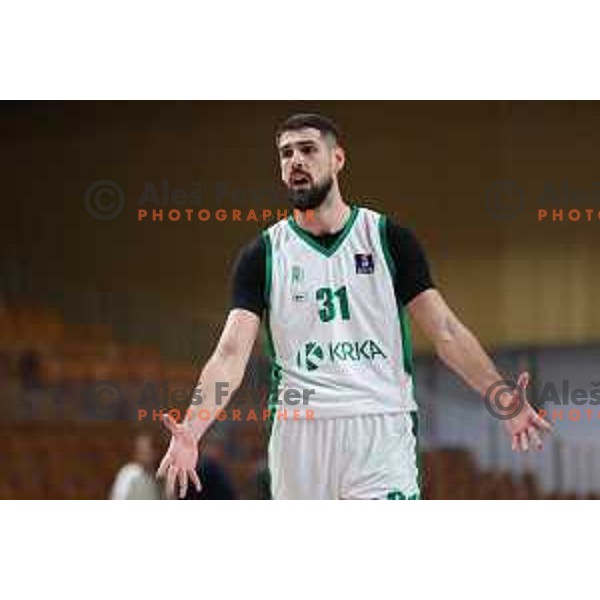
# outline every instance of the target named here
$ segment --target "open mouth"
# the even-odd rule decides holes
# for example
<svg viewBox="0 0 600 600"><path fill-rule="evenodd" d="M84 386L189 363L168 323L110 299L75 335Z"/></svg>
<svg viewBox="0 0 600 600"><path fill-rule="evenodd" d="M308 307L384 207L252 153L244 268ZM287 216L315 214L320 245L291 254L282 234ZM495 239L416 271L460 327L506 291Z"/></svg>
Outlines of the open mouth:
<svg viewBox="0 0 600 600"><path fill-rule="evenodd" d="M311 184L311 180L310 176L304 173L297 172L291 175L290 179L290 184L295 187L299 187L309 185Z"/></svg>

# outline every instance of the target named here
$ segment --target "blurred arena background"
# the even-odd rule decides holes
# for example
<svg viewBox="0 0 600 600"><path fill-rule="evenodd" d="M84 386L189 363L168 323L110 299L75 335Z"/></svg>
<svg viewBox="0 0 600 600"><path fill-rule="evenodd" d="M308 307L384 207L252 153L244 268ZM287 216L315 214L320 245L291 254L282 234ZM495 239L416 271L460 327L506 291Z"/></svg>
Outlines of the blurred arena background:
<svg viewBox="0 0 600 600"><path fill-rule="evenodd" d="M167 440L150 411L187 404L160 391L165 380L170 388L190 389L216 341L228 307L229 273L239 248L262 229L264 222L232 222L231 210L287 209L279 183L273 132L278 122L293 112L315 111L330 115L342 128L348 160L342 183L345 198L388 213L415 229L427 252L435 281L450 303L508 374L527 368L533 374L532 399L548 381L588 390L600 381L600 281L597 276L600 221L538 221L536 206L600 208L593 195L600 142L600 103L585 102L5 102L0 105L0 154L4 166L0 251L0 498L108 498L117 471L130 459L137 432L150 432L160 455ZM596 408L593 419L570 420L565 405L554 438L540 455L513 455L499 423L488 414L482 402L432 356L430 345L413 329L426 498L592 498L600 495L600 422ZM265 498L265 423L227 421L216 425L207 450L228 476L237 498ZM245 407L264 403L265 359L257 344L243 389L233 403ZM168 210L209 209L211 220L169 221ZM88 190L98 182L110 182L116 192L91 206ZM163 221L137 218L139 209L164 209ZM496 183L509 181L508 194L491 198ZM228 219L219 222L213 215L219 207L228 211ZM151 418L140 419L140 406L147 408Z"/></svg>

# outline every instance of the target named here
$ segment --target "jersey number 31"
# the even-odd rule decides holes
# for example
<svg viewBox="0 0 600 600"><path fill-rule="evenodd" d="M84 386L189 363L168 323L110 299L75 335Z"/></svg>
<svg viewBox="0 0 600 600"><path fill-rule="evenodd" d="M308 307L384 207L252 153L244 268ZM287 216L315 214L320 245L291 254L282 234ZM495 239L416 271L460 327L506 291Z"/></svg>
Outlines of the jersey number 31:
<svg viewBox="0 0 600 600"><path fill-rule="evenodd" d="M329 322L336 318L338 310L342 320L350 320L349 306L346 286L343 286L335 291L329 287L323 287L317 290L316 295L316 299L320 304L319 317L322 322Z"/></svg>

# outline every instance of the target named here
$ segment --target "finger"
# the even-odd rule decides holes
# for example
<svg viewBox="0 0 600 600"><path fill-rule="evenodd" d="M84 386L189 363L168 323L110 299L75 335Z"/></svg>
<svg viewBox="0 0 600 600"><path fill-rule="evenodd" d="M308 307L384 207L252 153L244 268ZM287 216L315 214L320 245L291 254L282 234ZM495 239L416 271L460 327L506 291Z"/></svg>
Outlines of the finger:
<svg viewBox="0 0 600 600"><path fill-rule="evenodd" d="M523 452L528 452L529 450L529 443L528 436L526 431L525 431L520 434L520 436L521 448Z"/></svg>
<svg viewBox="0 0 600 600"><path fill-rule="evenodd" d="M528 428L528 433L532 446L536 450L540 450L543 448L543 444L542 440L536 429L532 426Z"/></svg>
<svg viewBox="0 0 600 600"><path fill-rule="evenodd" d="M188 484L188 478L187 473L184 469L179 472L179 485L180 483L179 492L179 499L183 499L186 495Z"/></svg>
<svg viewBox="0 0 600 600"><path fill-rule="evenodd" d="M518 437L515 433L512 438L512 451L517 452L519 452L519 448Z"/></svg>
<svg viewBox="0 0 600 600"><path fill-rule="evenodd" d="M169 455L165 455L162 460L156 472L156 476L157 478L161 478L165 477L168 468L170 464L170 462L168 456Z"/></svg>
<svg viewBox="0 0 600 600"><path fill-rule="evenodd" d="M199 477L198 476L195 470L191 469L188 471L190 480L192 481L196 488L197 492L200 492L202 488Z"/></svg>
<svg viewBox="0 0 600 600"><path fill-rule="evenodd" d="M175 494L175 484L177 476L177 471L175 467L171 465L168 469L167 475L167 479L166 492L168 498L174 498Z"/></svg>
<svg viewBox="0 0 600 600"><path fill-rule="evenodd" d="M550 423L537 414L536 414L533 420L533 424L539 429L544 432L551 432L553 428L551 423Z"/></svg>
<svg viewBox="0 0 600 600"><path fill-rule="evenodd" d="M517 381L517 385L523 390L525 390L529 384L530 378L529 372L525 371L525 372L521 373Z"/></svg>
<svg viewBox="0 0 600 600"><path fill-rule="evenodd" d="M167 429L174 435L177 431L178 424L177 423L173 418L168 413L162 416L162 422Z"/></svg>

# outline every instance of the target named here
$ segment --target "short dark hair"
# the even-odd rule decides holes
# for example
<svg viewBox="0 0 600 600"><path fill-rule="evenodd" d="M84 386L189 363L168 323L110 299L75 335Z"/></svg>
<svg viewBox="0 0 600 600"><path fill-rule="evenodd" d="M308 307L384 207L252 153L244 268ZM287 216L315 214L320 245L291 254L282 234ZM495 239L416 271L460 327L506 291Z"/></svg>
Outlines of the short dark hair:
<svg viewBox="0 0 600 600"><path fill-rule="evenodd" d="M315 113L300 113L291 116L278 126L276 133L276 143L279 143L280 136L285 132L298 130L306 128L313 128L319 130L322 135L330 135L337 144L340 140L340 131L336 124L329 118Z"/></svg>

